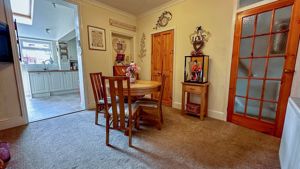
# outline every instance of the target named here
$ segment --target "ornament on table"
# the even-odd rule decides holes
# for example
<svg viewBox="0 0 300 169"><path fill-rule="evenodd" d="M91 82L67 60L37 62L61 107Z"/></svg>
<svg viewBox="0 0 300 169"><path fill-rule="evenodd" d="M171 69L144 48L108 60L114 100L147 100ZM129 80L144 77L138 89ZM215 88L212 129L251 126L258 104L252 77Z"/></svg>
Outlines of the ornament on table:
<svg viewBox="0 0 300 169"><path fill-rule="evenodd" d="M137 80L136 79L137 74L140 70L140 68L136 63L132 62L126 70L126 76L129 77L130 77L130 82L133 83Z"/></svg>

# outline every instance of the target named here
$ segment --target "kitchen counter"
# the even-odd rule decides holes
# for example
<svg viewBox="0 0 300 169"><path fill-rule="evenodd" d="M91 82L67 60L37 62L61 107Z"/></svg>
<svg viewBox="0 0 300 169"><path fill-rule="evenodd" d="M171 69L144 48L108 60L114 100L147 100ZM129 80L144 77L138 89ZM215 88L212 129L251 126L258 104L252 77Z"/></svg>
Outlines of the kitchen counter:
<svg viewBox="0 0 300 169"><path fill-rule="evenodd" d="M35 73L48 72L75 72L79 70L33 70L31 71L27 71L30 73Z"/></svg>

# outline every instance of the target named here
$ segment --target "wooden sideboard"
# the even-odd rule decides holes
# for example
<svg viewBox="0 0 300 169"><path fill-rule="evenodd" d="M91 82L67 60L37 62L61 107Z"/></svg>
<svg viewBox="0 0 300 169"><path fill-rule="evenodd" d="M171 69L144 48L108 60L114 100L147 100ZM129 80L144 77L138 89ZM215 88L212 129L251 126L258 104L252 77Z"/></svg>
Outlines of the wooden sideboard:
<svg viewBox="0 0 300 169"><path fill-rule="evenodd" d="M182 82L182 105L181 103L182 109L182 114L190 113L185 110L186 102L186 92L187 94L187 103L190 103L190 93L200 95L201 99L200 104L200 110L199 115L201 120L204 120L204 116L206 116L208 111L208 99L209 83L202 84L194 83L190 83Z"/></svg>
<svg viewBox="0 0 300 169"><path fill-rule="evenodd" d="M113 67L113 75L116 76L126 76L126 69L129 67L125 65L124 66L122 65L116 65L114 66Z"/></svg>

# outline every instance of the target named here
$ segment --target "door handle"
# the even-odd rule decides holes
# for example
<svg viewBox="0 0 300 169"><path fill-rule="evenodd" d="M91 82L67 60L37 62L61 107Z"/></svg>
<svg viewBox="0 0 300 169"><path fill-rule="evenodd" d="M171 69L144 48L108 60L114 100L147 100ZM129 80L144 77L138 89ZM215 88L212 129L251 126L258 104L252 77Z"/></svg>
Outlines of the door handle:
<svg viewBox="0 0 300 169"><path fill-rule="evenodd" d="M288 69L284 69L284 73L294 73L296 71L294 70Z"/></svg>

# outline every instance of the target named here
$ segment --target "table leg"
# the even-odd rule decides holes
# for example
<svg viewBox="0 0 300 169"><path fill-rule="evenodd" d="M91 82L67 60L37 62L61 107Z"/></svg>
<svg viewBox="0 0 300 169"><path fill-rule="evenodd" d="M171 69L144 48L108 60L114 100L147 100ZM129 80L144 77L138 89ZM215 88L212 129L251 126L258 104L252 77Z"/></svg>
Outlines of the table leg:
<svg viewBox="0 0 300 169"><path fill-rule="evenodd" d="M183 86L182 89L182 98L181 111L182 114L185 114L185 92Z"/></svg>
<svg viewBox="0 0 300 169"><path fill-rule="evenodd" d="M209 88L208 86L205 94L205 101L206 99L205 104L205 116L208 116L208 98Z"/></svg>
<svg viewBox="0 0 300 169"><path fill-rule="evenodd" d="M201 96L200 111L200 120L204 120L205 110L205 104L206 100L205 93L202 93Z"/></svg>

